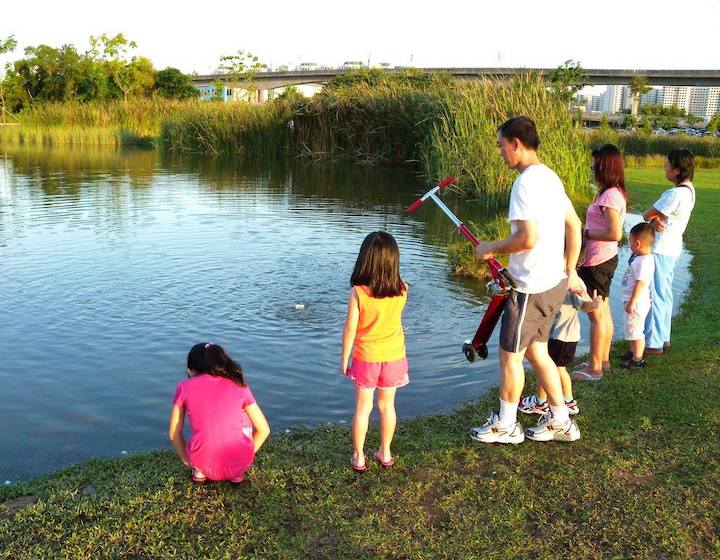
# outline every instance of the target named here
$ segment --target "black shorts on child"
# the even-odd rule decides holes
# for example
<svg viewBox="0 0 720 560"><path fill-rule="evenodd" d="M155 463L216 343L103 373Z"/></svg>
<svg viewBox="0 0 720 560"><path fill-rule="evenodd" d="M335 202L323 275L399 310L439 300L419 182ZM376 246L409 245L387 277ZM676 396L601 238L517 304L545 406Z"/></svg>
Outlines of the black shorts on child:
<svg viewBox="0 0 720 560"><path fill-rule="evenodd" d="M566 342L551 338L548 343L548 352L551 358L558 367L567 367L573 363L575 357L577 342Z"/></svg>

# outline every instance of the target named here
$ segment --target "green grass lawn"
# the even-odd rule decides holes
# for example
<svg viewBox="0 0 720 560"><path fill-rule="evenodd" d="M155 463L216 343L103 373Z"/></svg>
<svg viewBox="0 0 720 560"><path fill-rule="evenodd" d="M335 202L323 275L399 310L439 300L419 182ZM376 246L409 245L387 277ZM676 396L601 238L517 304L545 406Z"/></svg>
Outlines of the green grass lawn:
<svg viewBox="0 0 720 560"><path fill-rule="evenodd" d="M650 360L648 369L629 373L614 369L600 384L577 384L582 440L573 444L544 444L528 442L514 448L480 445L467 438L467 428L482 423L498 397L494 391L450 415L423 417L401 424L394 447L399 464L387 472L375 466L359 477L349 469L350 440L347 428L333 426L270 439L245 485L236 488L224 483L200 487L191 486L187 474L169 451L127 458L93 462L0 491L1 501L31 495L38 501L14 512L0 507L0 555L5 558L446 558L451 559L534 558L720 558L720 355L720 258L719 254L720 170L700 170L696 177L698 203L685 239L693 256L691 290L674 325L671 353ZM660 169L628 170L631 203L638 211L650 205L667 186ZM370 433L369 446L377 445L377 432Z"/></svg>

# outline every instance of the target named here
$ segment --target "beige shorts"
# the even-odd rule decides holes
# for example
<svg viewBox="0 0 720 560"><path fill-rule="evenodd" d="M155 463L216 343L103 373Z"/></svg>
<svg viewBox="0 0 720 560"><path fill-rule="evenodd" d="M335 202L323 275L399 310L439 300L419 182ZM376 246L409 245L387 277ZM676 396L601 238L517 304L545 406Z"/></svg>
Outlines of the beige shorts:
<svg viewBox="0 0 720 560"><path fill-rule="evenodd" d="M645 337L645 321L651 305L649 301L636 304L635 309L631 314L625 313L624 330L624 335L625 339L630 341L644 339Z"/></svg>

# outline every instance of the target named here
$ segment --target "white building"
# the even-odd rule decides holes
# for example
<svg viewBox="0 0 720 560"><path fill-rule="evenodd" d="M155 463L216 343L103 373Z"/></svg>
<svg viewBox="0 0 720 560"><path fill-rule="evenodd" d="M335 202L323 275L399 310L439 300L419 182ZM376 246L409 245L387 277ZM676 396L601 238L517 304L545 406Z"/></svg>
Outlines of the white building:
<svg viewBox="0 0 720 560"><path fill-rule="evenodd" d="M705 119L709 120L718 113L720 112L720 87L713 87L709 88L707 100L707 105L705 111Z"/></svg>
<svg viewBox="0 0 720 560"><path fill-rule="evenodd" d="M607 87L606 91L599 96L599 111L608 114L616 114L621 112L621 110L630 108L631 103L629 87L624 85L612 85Z"/></svg>
<svg viewBox="0 0 720 560"><path fill-rule="evenodd" d="M676 106L687 111L689 110L692 87L688 86L665 86L663 89L663 93L662 106L667 107Z"/></svg>
<svg viewBox="0 0 720 560"><path fill-rule="evenodd" d="M640 100L640 106L648 104L661 104L663 97L663 87L653 87L645 94L641 95Z"/></svg>

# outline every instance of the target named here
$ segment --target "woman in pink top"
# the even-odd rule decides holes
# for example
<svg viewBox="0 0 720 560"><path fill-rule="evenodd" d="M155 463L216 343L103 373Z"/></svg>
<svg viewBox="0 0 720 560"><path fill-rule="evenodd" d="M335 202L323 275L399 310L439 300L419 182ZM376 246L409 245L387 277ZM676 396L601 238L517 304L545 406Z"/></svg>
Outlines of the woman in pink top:
<svg viewBox="0 0 720 560"><path fill-rule="evenodd" d="M169 430L169 437L178 455L185 466L192 469L192 481L201 484L209 480L228 480L234 483L242 482L245 473L253 463L255 454L269 436L269 425L245 382L241 367L229 357L221 346L210 343L201 343L192 347L187 357L187 368L189 379L178 383L173 402ZM186 412L189 417L192 434L186 445L182 431Z"/></svg>
<svg viewBox="0 0 720 560"><path fill-rule="evenodd" d="M572 379L583 380L597 380L602 378L603 371L609 368L609 355L613 334L613 325L609 302L610 285L618 262L618 244L622 237L627 203L624 175L624 162L623 155L617 147L611 144L606 144L592 151L594 177L598 190L597 196L586 212L586 222L584 230L585 254L584 260L578 268L578 275L585 283L589 294L596 294L602 298L602 303L590 315L590 361L572 373Z"/></svg>

